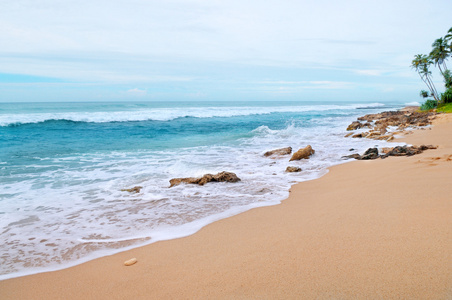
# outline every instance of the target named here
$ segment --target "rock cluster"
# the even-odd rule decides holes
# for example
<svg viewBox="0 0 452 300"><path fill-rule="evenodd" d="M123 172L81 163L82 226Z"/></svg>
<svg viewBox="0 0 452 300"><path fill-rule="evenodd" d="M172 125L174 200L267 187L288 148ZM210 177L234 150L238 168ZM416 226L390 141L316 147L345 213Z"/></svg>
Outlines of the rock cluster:
<svg viewBox="0 0 452 300"><path fill-rule="evenodd" d="M311 145L308 145L304 148L302 148L295 152L292 156L289 161L305 159L311 158L309 157L316 152L312 149ZM286 147L265 152L264 155L266 157L277 155L279 156L288 155L292 153L292 147ZM286 169L286 172L301 172L302 170L301 168L292 166L288 166Z"/></svg>
<svg viewBox="0 0 452 300"><path fill-rule="evenodd" d="M223 171L215 175L210 174L206 174L201 177L195 178L191 177L185 178L174 178L170 180L170 187L172 187L178 185L182 183L197 184L202 186L203 185L209 182L237 182L241 180L235 173Z"/></svg>
<svg viewBox="0 0 452 300"><path fill-rule="evenodd" d="M369 148L362 156L358 154L354 154L345 156L343 156L344 159L353 158L359 160L370 160L380 158L384 159L390 156L410 156L414 155L419 154L428 149L436 149L438 146L428 145L414 146L410 146L404 145L406 146L398 146L391 148L384 148L382 154L379 153L377 148Z"/></svg>
<svg viewBox="0 0 452 300"><path fill-rule="evenodd" d="M394 134L398 134L408 127L420 127L430 125L433 117L437 113L431 112L419 112L410 110L412 111L390 111L374 114L369 114L359 118L350 124L347 128L348 131L352 131L364 128L369 128L369 131L357 133L356 134L352 133L347 134L346 137L359 138L369 138L379 140L385 140L389 141L393 139ZM390 133L388 131L388 126L397 127L397 131Z"/></svg>

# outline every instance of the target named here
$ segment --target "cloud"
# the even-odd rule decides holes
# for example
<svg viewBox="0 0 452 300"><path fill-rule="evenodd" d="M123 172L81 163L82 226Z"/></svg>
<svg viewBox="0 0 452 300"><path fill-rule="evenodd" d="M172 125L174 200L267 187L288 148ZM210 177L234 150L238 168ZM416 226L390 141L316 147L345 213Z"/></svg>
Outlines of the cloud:
<svg viewBox="0 0 452 300"><path fill-rule="evenodd" d="M261 81L259 83L265 86L276 86L276 89L281 90L291 90L312 89L348 89L352 88L355 84L351 82L337 81Z"/></svg>
<svg viewBox="0 0 452 300"><path fill-rule="evenodd" d="M138 97L146 96L147 95L147 91L144 89L135 88L127 90L127 93L130 95Z"/></svg>
<svg viewBox="0 0 452 300"><path fill-rule="evenodd" d="M355 70L356 73L361 75L376 76L381 76L385 73L381 70L377 70L373 69L374 70Z"/></svg>

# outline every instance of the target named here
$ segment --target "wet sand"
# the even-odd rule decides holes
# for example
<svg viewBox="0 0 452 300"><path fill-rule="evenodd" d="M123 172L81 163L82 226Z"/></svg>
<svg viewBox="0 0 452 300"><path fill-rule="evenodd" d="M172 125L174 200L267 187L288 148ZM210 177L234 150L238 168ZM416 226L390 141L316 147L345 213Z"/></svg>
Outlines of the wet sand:
<svg viewBox="0 0 452 300"><path fill-rule="evenodd" d="M291 190L290 197L280 205L255 209L211 224L189 237L161 242L88 262L68 269L0 281L0 299L247 299L452 299L452 115L446 115L437 120L432 130L418 130L403 140L414 145L427 144L439 145L438 149L410 157L390 157L384 160L356 161L331 168L329 173L320 179L297 184ZM123 262L135 256L138 261L135 265L125 267Z"/></svg>

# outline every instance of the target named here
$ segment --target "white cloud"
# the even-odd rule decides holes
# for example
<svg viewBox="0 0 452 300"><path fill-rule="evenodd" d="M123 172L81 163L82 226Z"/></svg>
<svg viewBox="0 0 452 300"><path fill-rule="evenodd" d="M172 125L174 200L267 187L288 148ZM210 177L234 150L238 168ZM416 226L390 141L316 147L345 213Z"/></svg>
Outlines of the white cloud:
<svg viewBox="0 0 452 300"><path fill-rule="evenodd" d="M276 85L276 89L283 90L291 90L312 89L349 89L356 85L352 82L336 81L262 81L258 83L273 89Z"/></svg>
<svg viewBox="0 0 452 300"><path fill-rule="evenodd" d="M126 90L128 91L126 92L130 95L140 97L145 96L147 95L147 91L144 89L133 88L133 89Z"/></svg>
<svg viewBox="0 0 452 300"><path fill-rule="evenodd" d="M375 76L379 76L383 75L384 72L380 70L355 70L356 73L362 75Z"/></svg>

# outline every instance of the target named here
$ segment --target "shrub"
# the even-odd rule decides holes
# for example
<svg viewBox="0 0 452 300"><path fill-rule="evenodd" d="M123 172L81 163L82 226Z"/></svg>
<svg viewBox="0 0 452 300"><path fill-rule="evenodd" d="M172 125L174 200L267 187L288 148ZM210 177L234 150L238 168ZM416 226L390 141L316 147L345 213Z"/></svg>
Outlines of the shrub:
<svg viewBox="0 0 452 300"><path fill-rule="evenodd" d="M444 103L452 103L452 88L450 88L445 91L445 92L441 94L441 102Z"/></svg>
<svg viewBox="0 0 452 300"><path fill-rule="evenodd" d="M426 100L426 102L425 103L421 105L420 109L423 111L425 111L433 109L437 107L437 101L433 100L429 99L431 100Z"/></svg>

